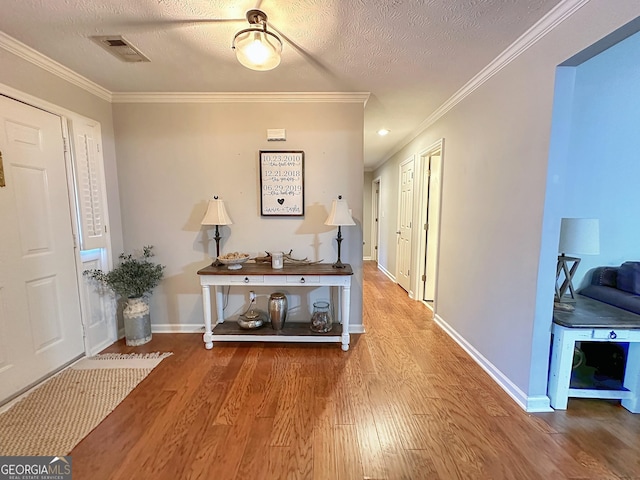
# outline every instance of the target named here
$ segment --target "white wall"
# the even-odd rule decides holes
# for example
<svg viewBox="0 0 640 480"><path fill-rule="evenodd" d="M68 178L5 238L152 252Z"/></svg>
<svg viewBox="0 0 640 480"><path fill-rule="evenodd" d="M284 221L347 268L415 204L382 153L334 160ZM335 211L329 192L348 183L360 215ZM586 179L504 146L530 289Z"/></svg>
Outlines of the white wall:
<svg viewBox="0 0 640 480"><path fill-rule="evenodd" d="M151 304L153 323L167 329L202 325L202 306L197 270L211 263L211 256L215 256L215 244L208 239L213 235L213 227L200 226L208 198L216 193L224 200L234 225L222 227L221 252L240 251L254 255L269 251L293 249L293 256L332 263L337 259L336 229L324 225L333 198L342 193L352 210L356 226L343 228L342 260L351 264L355 273L352 283L351 318L355 325L362 322L363 104L330 103L241 103L233 104L207 103L203 104L114 104L114 117L125 248L132 251L150 243L155 246L158 261L166 265L166 277L153 295ZM260 217L258 152L262 150L303 150L305 154L305 217ZM247 289L233 288L227 314L238 313L246 307ZM287 133L287 142L266 142L266 128L285 128ZM258 307L264 308L268 292L259 292ZM299 301L308 304L301 292Z"/></svg>
<svg viewBox="0 0 640 480"><path fill-rule="evenodd" d="M640 49L640 34L636 34L575 68L574 91L569 138L569 149L566 161L567 176L564 200L558 207L560 217L598 218L600 222L600 255L580 255L582 260L573 281L576 287L588 280L583 278L590 269L602 265L619 265L625 261L640 259L640 216L637 211L640 204L640 189L637 184L640 177L640 136L637 131L640 120L640 65L637 60Z"/></svg>
<svg viewBox="0 0 640 480"><path fill-rule="evenodd" d="M617 2L614 10L607 1L595 0L584 4L579 10L485 82L374 172L383 181L383 236L380 255L383 268L395 272L395 227L397 215L398 164L443 137L445 141L441 235L436 313L492 369L503 385L522 405L545 398L547 376L554 273L557 253L557 227L551 225L549 234L556 237L555 247L541 243L556 66L565 60L640 14L640 4L630 0ZM538 295L539 275L550 280L540 281L540 288L551 293Z"/></svg>
<svg viewBox="0 0 640 480"><path fill-rule="evenodd" d="M0 48L0 83L68 110L100 122L103 140L102 144L106 179L108 204L110 219L110 231L114 256L121 250L123 245L115 154L112 113L111 103L96 96L27 61Z"/></svg>

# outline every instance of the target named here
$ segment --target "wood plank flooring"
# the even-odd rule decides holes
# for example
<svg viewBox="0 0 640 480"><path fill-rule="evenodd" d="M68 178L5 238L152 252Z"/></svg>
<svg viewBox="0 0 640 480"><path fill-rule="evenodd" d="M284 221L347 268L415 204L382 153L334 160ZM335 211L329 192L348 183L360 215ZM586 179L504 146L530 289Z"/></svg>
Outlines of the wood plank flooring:
<svg viewBox="0 0 640 480"><path fill-rule="evenodd" d="M568 411L532 415L525 412L432 321L430 311L420 303L408 299L405 292L387 279L371 262L365 262L364 310L365 335L353 336L351 350L343 353L337 344L322 345L217 343L212 351L205 351L200 334L154 335L152 343L132 349L119 342L105 350L112 352L171 351L175 354L162 362L101 424L72 451L74 479L210 479L214 480L307 479L345 480L366 479L640 479L640 415L632 415L613 401L570 399Z"/></svg>

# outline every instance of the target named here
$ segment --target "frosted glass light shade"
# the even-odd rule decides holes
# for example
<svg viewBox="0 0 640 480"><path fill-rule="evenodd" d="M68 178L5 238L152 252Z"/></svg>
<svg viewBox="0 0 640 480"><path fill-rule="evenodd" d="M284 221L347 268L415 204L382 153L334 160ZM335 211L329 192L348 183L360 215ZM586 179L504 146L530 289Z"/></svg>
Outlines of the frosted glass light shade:
<svg viewBox="0 0 640 480"><path fill-rule="evenodd" d="M256 28L251 28L238 32L234 40L234 48L238 61L244 66L250 69L258 71L267 71L279 66L281 59L282 43L279 37L272 33L262 29Z"/></svg>
<svg viewBox="0 0 640 480"><path fill-rule="evenodd" d="M597 255L600 253L599 237L599 219L573 218L562 218L558 252L563 253Z"/></svg>
<svg viewBox="0 0 640 480"><path fill-rule="evenodd" d="M351 215L347 202L340 196L338 198L333 200L331 210L329 215L325 222L325 225L335 226L356 225Z"/></svg>
<svg viewBox="0 0 640 480"><path fill-rule="evenodd" d="M228 214L225 208L224 203L221 199L215 197L209 201L207 211L200 225L229 225L233 223Z"/></svg>

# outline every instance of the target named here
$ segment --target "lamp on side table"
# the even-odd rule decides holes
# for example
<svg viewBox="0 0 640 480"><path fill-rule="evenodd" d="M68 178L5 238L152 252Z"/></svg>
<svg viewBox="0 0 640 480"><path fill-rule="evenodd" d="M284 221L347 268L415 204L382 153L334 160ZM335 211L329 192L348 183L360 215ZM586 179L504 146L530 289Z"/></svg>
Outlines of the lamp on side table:
<svg viewBox="0 0 640 480"><path fill-rule="evenodd" d="M341 226L356 225L351 215L347 202L339 194L338 198L333 200L331 211L325 222L325 225L338 226L337 240L338 252L338 260L333 264L333 268L345 268L345 265L341 261L341 245L342 239Z"/></svg>
<svg viewBox="0 0 640 480"><path fill-rule="evenodd" d="M595 255L599 254L599 219L575 218L562 218L561 223L559 246L559 253L556 274L555 297L555 302L562 304L569 303L575 303L576 299L574 286L572 281L581 260L580 258L566 255L566 253L578 254ZM563 278L562 282L559 286L559 282ZM568 289L569 295L565 295Z"/></svg>
<svg viewBox="0 0 640 480"><path fill-rule="evenodd" d="M212 265L214 266L218 266L222 265L218 258L220 255L220 240L221 238L219 230L219 225L229 225L233 223L225 209L224 202L215 195L213 199L209 200L207 211L200 225L215 225L215 232L214 239L216 243L216 258Z"/></svg>

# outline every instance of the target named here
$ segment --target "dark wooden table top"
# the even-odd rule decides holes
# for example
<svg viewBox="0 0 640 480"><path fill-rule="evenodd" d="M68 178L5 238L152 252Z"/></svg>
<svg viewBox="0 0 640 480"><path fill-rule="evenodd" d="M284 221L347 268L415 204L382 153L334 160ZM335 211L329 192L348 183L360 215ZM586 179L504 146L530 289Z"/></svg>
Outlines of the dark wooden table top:
<svg viewBox="0 0 640 480"><path fill-rule="evenodd" d="M554 309L553 316L553 322L559 325L570 328L607 328L640 329L640 315L607 304L581 295L577 295L577 300L575 304L575 310L571 312Z"/></svg>
<svg viewBox="0 0 640 480"><path fill-rule="evenodd" d="M335 275L339 276L350 275L354 275L350 264L345 264L345 268L334 268L332 264L322 263L307 265L295 265L285 263L283 269L273 269L270 263L251 263L247 262L242 264L242 268L237 270L228 270L227 265L215 266L211 265L203 268L196 273L199 275L240 275L244 276L249 275Z"/></svg>

